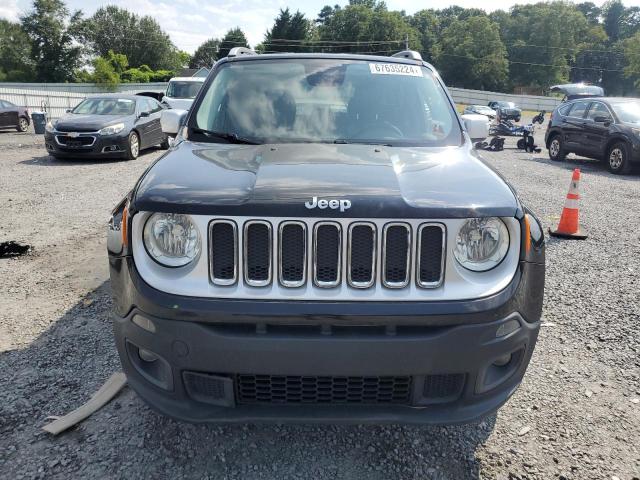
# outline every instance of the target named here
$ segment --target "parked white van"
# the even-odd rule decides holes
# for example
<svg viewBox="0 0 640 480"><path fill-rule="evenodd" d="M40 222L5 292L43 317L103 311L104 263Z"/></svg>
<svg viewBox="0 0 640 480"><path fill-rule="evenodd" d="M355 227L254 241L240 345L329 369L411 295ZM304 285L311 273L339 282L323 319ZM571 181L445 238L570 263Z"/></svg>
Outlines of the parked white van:
<svg viewBox="0 0 640 480"><path fill-rule="evenodd" d="M173 109L188 110L191 106L195 97L205 81L206 77L175 77L170 79L165 95L163 96L162 103Z"/></svg>

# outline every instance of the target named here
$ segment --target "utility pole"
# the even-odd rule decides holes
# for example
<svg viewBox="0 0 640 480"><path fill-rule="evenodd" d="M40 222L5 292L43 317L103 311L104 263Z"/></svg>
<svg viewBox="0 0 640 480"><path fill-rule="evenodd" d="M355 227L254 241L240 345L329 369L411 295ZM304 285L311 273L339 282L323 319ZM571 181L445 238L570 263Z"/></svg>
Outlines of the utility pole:
<svg viewBox="0 0 640 480"><path fill-rule="evenodd" d="M405 34L405 50L408 50L409 48L409 39L408 34L409 33Z"/></svg>

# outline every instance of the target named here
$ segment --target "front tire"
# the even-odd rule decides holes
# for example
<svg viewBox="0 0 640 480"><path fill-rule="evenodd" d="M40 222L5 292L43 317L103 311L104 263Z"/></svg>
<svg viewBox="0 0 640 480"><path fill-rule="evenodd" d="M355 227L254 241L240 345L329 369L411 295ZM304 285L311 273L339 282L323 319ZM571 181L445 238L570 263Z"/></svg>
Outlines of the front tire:
<svg viewBox="0 0 640 480"><path fill-rule="evenodd" d="M126 160L133 160L139 157L140 149L140 142L138 134L133 130L129 135L128 140L126 156Z"/></svg>
<svg viewBox="0 0 640 480"><path fill-rule="evenodd" d="M29 124L28 120L24 117L20 117L18 123L17 128L16 126L17 131L22 133L27 132L28 128L29 128Z"/></svg>
<svg viewBox="0 0 640 480"><path fill-rule="evenodd" d="M632 166L629 159L628 147L626 143L622 142L617 142L609 150L607 156L608 169L615 174L628 174Z"/></svg>
<svg viewBox="0 0 640 480"><path fill-rule="evenodd" d="M566 158L566 154L561 136L556 134L552 137L548 147L549 157L552 161L562 161Z"/></svg>
<svg viewBox="0 0 640 480"><path fill-rule="evenodd" d="M167 136L165 136L165 138L162 143L161 141L160 148L163 150L167 150L170 148L170 144L169 137Z"/></svg>

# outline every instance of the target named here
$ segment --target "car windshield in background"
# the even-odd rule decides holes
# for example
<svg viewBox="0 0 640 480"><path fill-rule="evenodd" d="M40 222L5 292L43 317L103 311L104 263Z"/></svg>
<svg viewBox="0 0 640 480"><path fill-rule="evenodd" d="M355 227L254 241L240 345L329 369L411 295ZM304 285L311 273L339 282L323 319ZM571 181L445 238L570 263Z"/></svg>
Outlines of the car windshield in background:
<svg viewBox="0 0 640 480"><path fill-rule="evenodd" d="M498 102L498 105L503 108L515 108L515 104L512 102Z"/></svg>
<svg viewBox="0 0 640 480"><path fill-rule="evenodd" d="M91 98L85 100L72 110L72 114L108 115L133 115L135 111L135 101L131 99L121 98Z"/></svg>
<svg viewBox="0 0 640 480"><path fill-rule="evenodd" d="M640 124L640 102L626 102L622 103L616 103L612 104L614 111L621 121L625 123Z"/></svg>
<svg viewBox="0 0 640 480"><path fill-rule="evenodd" d="M175 81L171 81L168 86L166 96L171 98L182 99L191 99L195 98L195 97L202 86L203 82Z"/></svg>
<svg viewBox="0 0 640 480"><path fill-rule="evenodd" d="M429 69L417 65L326 59L283 59L279 60L254 60L224 64L214 78L199 106L191 126L197 134L197 129L262 143L320 142L347 143L377 143L393 145L434 146L460 145L461 133L455 112L442 87Z"/></svg>

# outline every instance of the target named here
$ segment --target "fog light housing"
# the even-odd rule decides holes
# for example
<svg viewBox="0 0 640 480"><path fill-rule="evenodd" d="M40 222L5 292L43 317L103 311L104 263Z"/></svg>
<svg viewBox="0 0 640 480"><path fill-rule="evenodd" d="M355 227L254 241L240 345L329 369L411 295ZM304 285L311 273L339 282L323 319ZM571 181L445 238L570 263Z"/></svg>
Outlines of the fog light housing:
<svg viewBox="0 0 640 480"><path fill-rule="evenodd" d="M158 360L158 356L152 352L151 351L140 348L138 352L140 359L146 362L150 363L155 361Z"/></svg>
<svg viewBox="0 0 640 480"><path fill-rule="evenodd" d="M494 366L501 367L508 365L511 360L512 356L511 354L507 354L507 355L502 356L495 360L493 363Z"/></svg>

